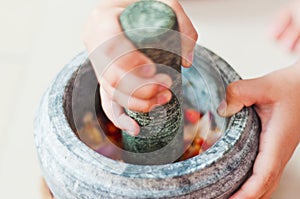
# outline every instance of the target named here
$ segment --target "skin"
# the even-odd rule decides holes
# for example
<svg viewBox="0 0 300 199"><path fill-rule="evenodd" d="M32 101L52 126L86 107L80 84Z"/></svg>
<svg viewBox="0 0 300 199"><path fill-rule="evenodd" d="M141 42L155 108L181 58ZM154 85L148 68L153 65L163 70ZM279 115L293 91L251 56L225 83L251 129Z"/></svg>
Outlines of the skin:
<svg viewBox="0 0 300 199"><path fill-rule="evenodd" d="M122 41L122 46L127 45L128 49L132 47L133 51L125 55L121 56L103 72L100 65L94 64L93 65L100 83L100 90L103 110L110 119L116 126L132 135L137 135L139 132L139 125L124 113L123 106L133 111L148 112L157 105L162 105L166 103L171 99L172 95L168 88L172 85L172 80L167 74L157 74L155 65L147 57L137 50L124 38ZM84 29L83 36L84 43L89 53L92 54L105 42L122 32L118 19L123 10L130 4L138 0L107 0L100 3L91 14ZM182 39L182 65L187 68L191 65L193 57L193 49L198 36L196 31L180 4L175 0L162 0L162 2L167 4L174 10L177 15L180 33L184 35L186 39ZM117 51L118 45L114 45L112 41L112 45L108 46L105 52L108 57L115 51ZM123 77L130 77L127 82ZM120 82L126 81L126 86Z"/></svg>
<svg viewBox="0 0 300 199"><path fill-rule="evenodd" d="M274 21L272 25L269 30L270 36L280 43L287 51L299 54L300 52L300 2L299 0L295 0L285 6L278 12L274 18Z"/></svg>
<svg viewBox="0 0 300 199"><path fill-rule="evenodd" d="M300 123L298 122L300 115L300 93L298 92L300 85L300 61L291 66L274 72L259 78L234 82L227 87L226 98L220 105L218 109L219 114L225 117L232 115L240 110L245 106L254 106L260 118L262 126L262 131L260 137L260 144L258 156L255 162L252 175L243 185L230 199L267 199L271 198L273 192L276 190L285 167L300 142ZM300 53L300 1L297 0L284 7L278 12L270 29L270 35L277 41L287 50L294 53Z"/></svg>
<svg viewBox="0 0 300 199"><path fill-rule="evenodd" d="M53 195L47 185L44 179L41 179L41 185L40 190L42 198L43 199L54 199Z"/></svg>
<svg viewBox="0 0 300 199"><path fill-rule="evenodd" d="M300 113L300 92L296 92L300 86L300 62L291 66L259 78L234 82L228 86L226 98L218 109L220 115L227 117L239 111L245 106L254 106L262 122L262 130L260 138L260 146L258 155L254 165L253 174L230 199L235 199L239 198L243 199L270 198L277 186L283 171L300 141L300 125L299 121ZM100 73L98 67L94 65L100 85L102 107L109 118L116 126L134 135L138 135L139 129L138 124L124 113L123 107L138 111L147 112L156 105L166 103L171 99L171 94L168 89L172 83L171 79L165 75L156 73L155 65L146 57L138 51L134 51L123 56L110 66L106 73ZM113 36L122 32L118 19L121 12L130 4L137 0L108 0L102 2L91 14L84 30L83 39L88 52L92 53L104 42ZM300 21L296 20L295 3L286 7L278 14L270 31L272 36L291 51L296 52L300 50ZM193 41L197 41L197 34L191 22L178 2L174 0L163 0L163 2L171 6L176 13L178 18L180 32L185 35ZM189 67L192 60L194 43L183 40L182 66ZM118 83L128 72L132 72L131 84L128 88L118 87ZM141 82L148 86L137 87ZM110 51L106 51L108 57Z"/></svg>
<svg viewBox="0 0 300 199"><path fill-rule="evenodd" d="M270 198L272 194L276 189L284 169L300 141L300 125L299 121L300 115L300 92L298 92L300 85L300 61L294 65L259 78L239 81L232 83L227 87L226 100L222 102L218 110L219 114L225 117L230 116L239 111L245 106L248 107L254 105L255 109L260 117L262 128L260 139L259 153L255 161L252 175L244 184L237 193L232 196L231 199L245 199Z"/></svg>

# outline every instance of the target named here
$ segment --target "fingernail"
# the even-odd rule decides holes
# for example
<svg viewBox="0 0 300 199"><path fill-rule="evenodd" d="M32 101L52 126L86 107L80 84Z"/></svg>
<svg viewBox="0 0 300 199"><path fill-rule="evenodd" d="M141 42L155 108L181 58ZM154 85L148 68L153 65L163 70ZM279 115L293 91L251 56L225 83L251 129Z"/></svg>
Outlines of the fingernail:
<svg viewBox="0 0 300 199"><path fill-rule="evenodd" d="M227 104L225 100L222 100L222 101L217 109L218 114L221 116L225 116L226 114L226 112Z"/></svg>
<svg viewBox="0 0 300 199"><path fill-rule="evenodd" d="M157 99L157 103L162 105L166 103L171 99L171 95L170 95L169 91L165 91L167 92L163 92L159 94L158 93Z"/></svg>
<svg viewBox="0 0 300 199"><path fill-rule="evenodd" d="M138 133L138 132L134 125L126 124L128 125L126 129L125 128L126 133L127 133L132 136L136 136Z"/></svg>

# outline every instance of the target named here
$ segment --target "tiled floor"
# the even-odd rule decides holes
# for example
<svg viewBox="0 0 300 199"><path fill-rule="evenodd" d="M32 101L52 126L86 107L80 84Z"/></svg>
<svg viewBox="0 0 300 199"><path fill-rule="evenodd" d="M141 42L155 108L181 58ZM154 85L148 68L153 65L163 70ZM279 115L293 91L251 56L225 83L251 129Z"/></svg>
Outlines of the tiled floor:
<svg viewBox="0 0 300 199"><path fill-rule="evenodd" d="M33 121L35 109L44 91L53 77L71 58L84 49L80 37L81 28L90 10L97 4L96 0L75 1L67 0L62 1L58 0L13 0L1 2L0 11L1 36L0 41L0 66L2 73L0 88L0 181L1 197L6 198L28 198L32 199L39 198L38 191L40 173L33 140ZM286 1L282 0L182 0L184 7L200 33L199 43L204 45L216 52L224 58L245 78L257 76L290 64L295 58L286 53L277 45L267 38L265 31L273 13ZM300 151L299 146L297 151L287 167L278 190L274 196L275 199L289 198L293 199L300 195Z"/></svg>

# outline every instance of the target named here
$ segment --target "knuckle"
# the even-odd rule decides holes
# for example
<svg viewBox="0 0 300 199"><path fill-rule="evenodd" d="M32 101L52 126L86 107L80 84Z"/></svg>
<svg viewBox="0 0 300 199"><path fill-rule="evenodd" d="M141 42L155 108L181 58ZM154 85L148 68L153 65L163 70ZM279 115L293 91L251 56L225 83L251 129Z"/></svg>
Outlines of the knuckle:
<svg viewBox="0 0 300 199"><path fill-rule="evenodd" d="M194 30L190 32L190 37L195 41L197 41L198 37L198 32L197 34L196 30Z"/></svg>
<svg viewBox="0 0 300 199"><path fill-rule="evenodd" d="M113 80L112 80L109 82L111 87L115 89L117 89L119 84L119 81L115 79Z"/></svg>
<svg viewBox="0 0 300 199"><path fill-rule="evenodd" d="M115 72L115 68L113 67L106 69L106 72L105 70L100 78L100 83L106 88L108 88L119 89L122 83L122 79L119 74Z"/></svg>
<svg viewBox="0 0 300 199"><path fill-rule="evenodd" d="M241 92L240 91L241 87L240 89L240 85L239 81L235 81L237 82L234 82L228 85L227 90L227 95L231 97L239 97Z"/></svg>

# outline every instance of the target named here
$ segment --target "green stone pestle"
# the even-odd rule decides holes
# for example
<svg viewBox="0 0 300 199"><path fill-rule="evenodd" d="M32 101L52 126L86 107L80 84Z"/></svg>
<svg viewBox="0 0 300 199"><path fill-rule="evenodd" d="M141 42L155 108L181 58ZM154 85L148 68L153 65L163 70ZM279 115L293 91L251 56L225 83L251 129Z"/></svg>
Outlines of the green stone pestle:
<svg viewBox="0 0 300 199"><path fill-rule="evenodd" d="M142 52L156 64L158 73L167 73L172 79L173 83L170 89L172 93L172 98L169 103L157 107L148 113L137 112L125 109L126 113L132 118L137 121L141 129L139 135L134 137L123 131L123 143L126 150L133 153L124 157L126 161L131 163L146 164L157 164L174 162L182 154L183 146L183 133L182 94L181 61L181 41L178 29L177 17L173 10L167 5L161 2L153 0L144 0L133 3L124 10L120 16L120 23L124 31L127 38ZM154 153L153 156L135 156L134 153L149 153L161 150L165 148L164 152L160 153ZM153 157L158 155L162 157Z"/></svg>

